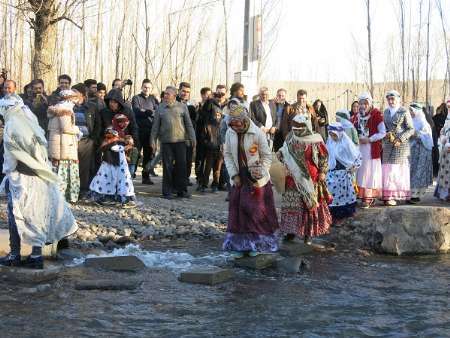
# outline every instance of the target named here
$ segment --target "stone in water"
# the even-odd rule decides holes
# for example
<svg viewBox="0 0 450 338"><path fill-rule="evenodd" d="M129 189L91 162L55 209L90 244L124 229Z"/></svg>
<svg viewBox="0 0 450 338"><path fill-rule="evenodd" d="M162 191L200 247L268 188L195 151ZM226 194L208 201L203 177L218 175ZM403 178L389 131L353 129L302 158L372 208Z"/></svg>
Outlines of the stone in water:
<svg viewBox="0 0 450 338"><path fill-rule="evenodd" d="M214 285L228 281L233 278L234 274L231 270L218 268L219 267L206 267L202 268L198 268L188 271L182 272L179 277L179 281L188 283L210 285Z"/></svg>

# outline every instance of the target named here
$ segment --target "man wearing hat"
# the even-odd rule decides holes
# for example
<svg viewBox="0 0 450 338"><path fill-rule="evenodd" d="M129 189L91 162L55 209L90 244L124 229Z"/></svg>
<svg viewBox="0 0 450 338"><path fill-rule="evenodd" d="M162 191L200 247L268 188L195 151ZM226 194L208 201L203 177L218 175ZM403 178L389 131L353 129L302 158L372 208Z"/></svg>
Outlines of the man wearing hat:
<svg viewBox="0 0 450 338"><path fill-rule="evenodd" d="M386 136L383 141L382 172L382 179L383 183L382 192L382 198L386 206L395 206L398 200L408 200L411 198L410 183L410 170L409 159L410 153L409 138L414 135L414 126L410 112L401 106L400 95L396 90L390 90L386 95L388 107L384 112L384 121L386 128Z"/></svg>

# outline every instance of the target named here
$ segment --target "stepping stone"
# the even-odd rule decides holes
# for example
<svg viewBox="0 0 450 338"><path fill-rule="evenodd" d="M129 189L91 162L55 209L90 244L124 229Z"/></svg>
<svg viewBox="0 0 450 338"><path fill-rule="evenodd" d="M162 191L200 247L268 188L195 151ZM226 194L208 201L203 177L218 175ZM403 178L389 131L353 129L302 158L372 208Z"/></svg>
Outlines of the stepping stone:
<svg viewBox="0 0 450 338"><path fill-rule="evenodd" d="M137 272L142 270L145 268L145 264L141 260L135 256L117 256L113 257L106 257L90 258L86 259L84 264L86 267L105 270L121 272Z"/></svg>
<svg viewBox="0 0 450 338"><path fill-rule="evenodd" d="M232 270L215 267L203 267L201 268L196 268L188 271L182 272L178 278L180 282L209 285L214 285L226 282L230 280L235 276Z"/></svg>
<svg viewBox="0 0 450 338"><path fill-rule="evenodd" d="M233 262L236 267L253 269L256 270L264 269L272 266L276 263L277 255L275 254L261 254L254 257L248 257L238 258L233 261Z"/></svg>
<svg viewBox="0 0 450 338"><path fill-rule="evenodd" d="M286 257L281 259L276 262L276 267L279 272L286 273L299 273L303 262L301 258L299 257Z"/></svg>
<svg viewBox="0 0 450 338"><path fill-rule="evenodd" d="M111 280L101 279L99 280L89 280L77 282L75 285L75 290L111 290L116 291L129 290L133 290L139 287L143 282L139 280L123 280L125 281L117 280Z"/></svg>
<svg viewBox="0 0 450 338"><path fill-rule="evenodd" d="M281 246L279 251L282 256L291 257L295 257L302 256L310 254L314 251L314 248L310 245L305 244L301 242L291 241L293 242L284 242Z"/></svg>
<svg viewBox="0 0 450 338"><path fill-rule="evenodd" d="M63 269L60 267L53 266L53 267L44 268L43 270L31 269L16 267L0 267L0 277L7 281L19 283L34 284L42 283L51 281L57 279Z"/></svg>

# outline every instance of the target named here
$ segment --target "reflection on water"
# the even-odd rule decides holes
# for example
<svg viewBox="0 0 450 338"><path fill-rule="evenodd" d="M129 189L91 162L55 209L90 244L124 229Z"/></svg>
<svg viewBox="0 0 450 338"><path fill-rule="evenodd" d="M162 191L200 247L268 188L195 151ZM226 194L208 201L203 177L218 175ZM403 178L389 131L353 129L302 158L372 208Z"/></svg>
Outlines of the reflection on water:
<svg viewBox="0 0 450 338"><path fill-rule="evenodd" d="M160 248L146 252L136 247L129 247L121 253L138 255L147 265L159 269L149 269L139 275L144 281L141 289L133 291L74 291L69 277L47 294L21 297L20 290L4 288L0 289L0 308L2 332L1 336L92 337L327 337L335 336L348 337L450 337L450 299L449 295L450 261L449 256L400 258L380 256L364 258L349 256L318 254L308 258L311 265L310 271L296 276L279 275L274 271L259 273L239 273L234 281L213 287L180 283L176 278L177 272L187 266L209 264L226 259L219 251L209 254L209 247L202 250L167 251ZM130 278L127 274L114 273L114 278Z"/></svg>

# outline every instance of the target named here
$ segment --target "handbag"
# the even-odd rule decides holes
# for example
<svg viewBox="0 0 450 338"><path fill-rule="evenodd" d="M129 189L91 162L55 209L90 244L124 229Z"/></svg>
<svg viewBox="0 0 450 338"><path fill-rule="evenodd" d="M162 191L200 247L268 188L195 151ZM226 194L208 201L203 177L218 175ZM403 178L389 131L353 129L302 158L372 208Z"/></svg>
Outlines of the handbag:
<svg viewBox="0 0 450 338"><path fill-rule="evenodd" d="M271 179L276 191L281 194L284 194L285 190L286 174L286 169L284 165L278 158L274 153L271 165L269 172Z"/></svg>

